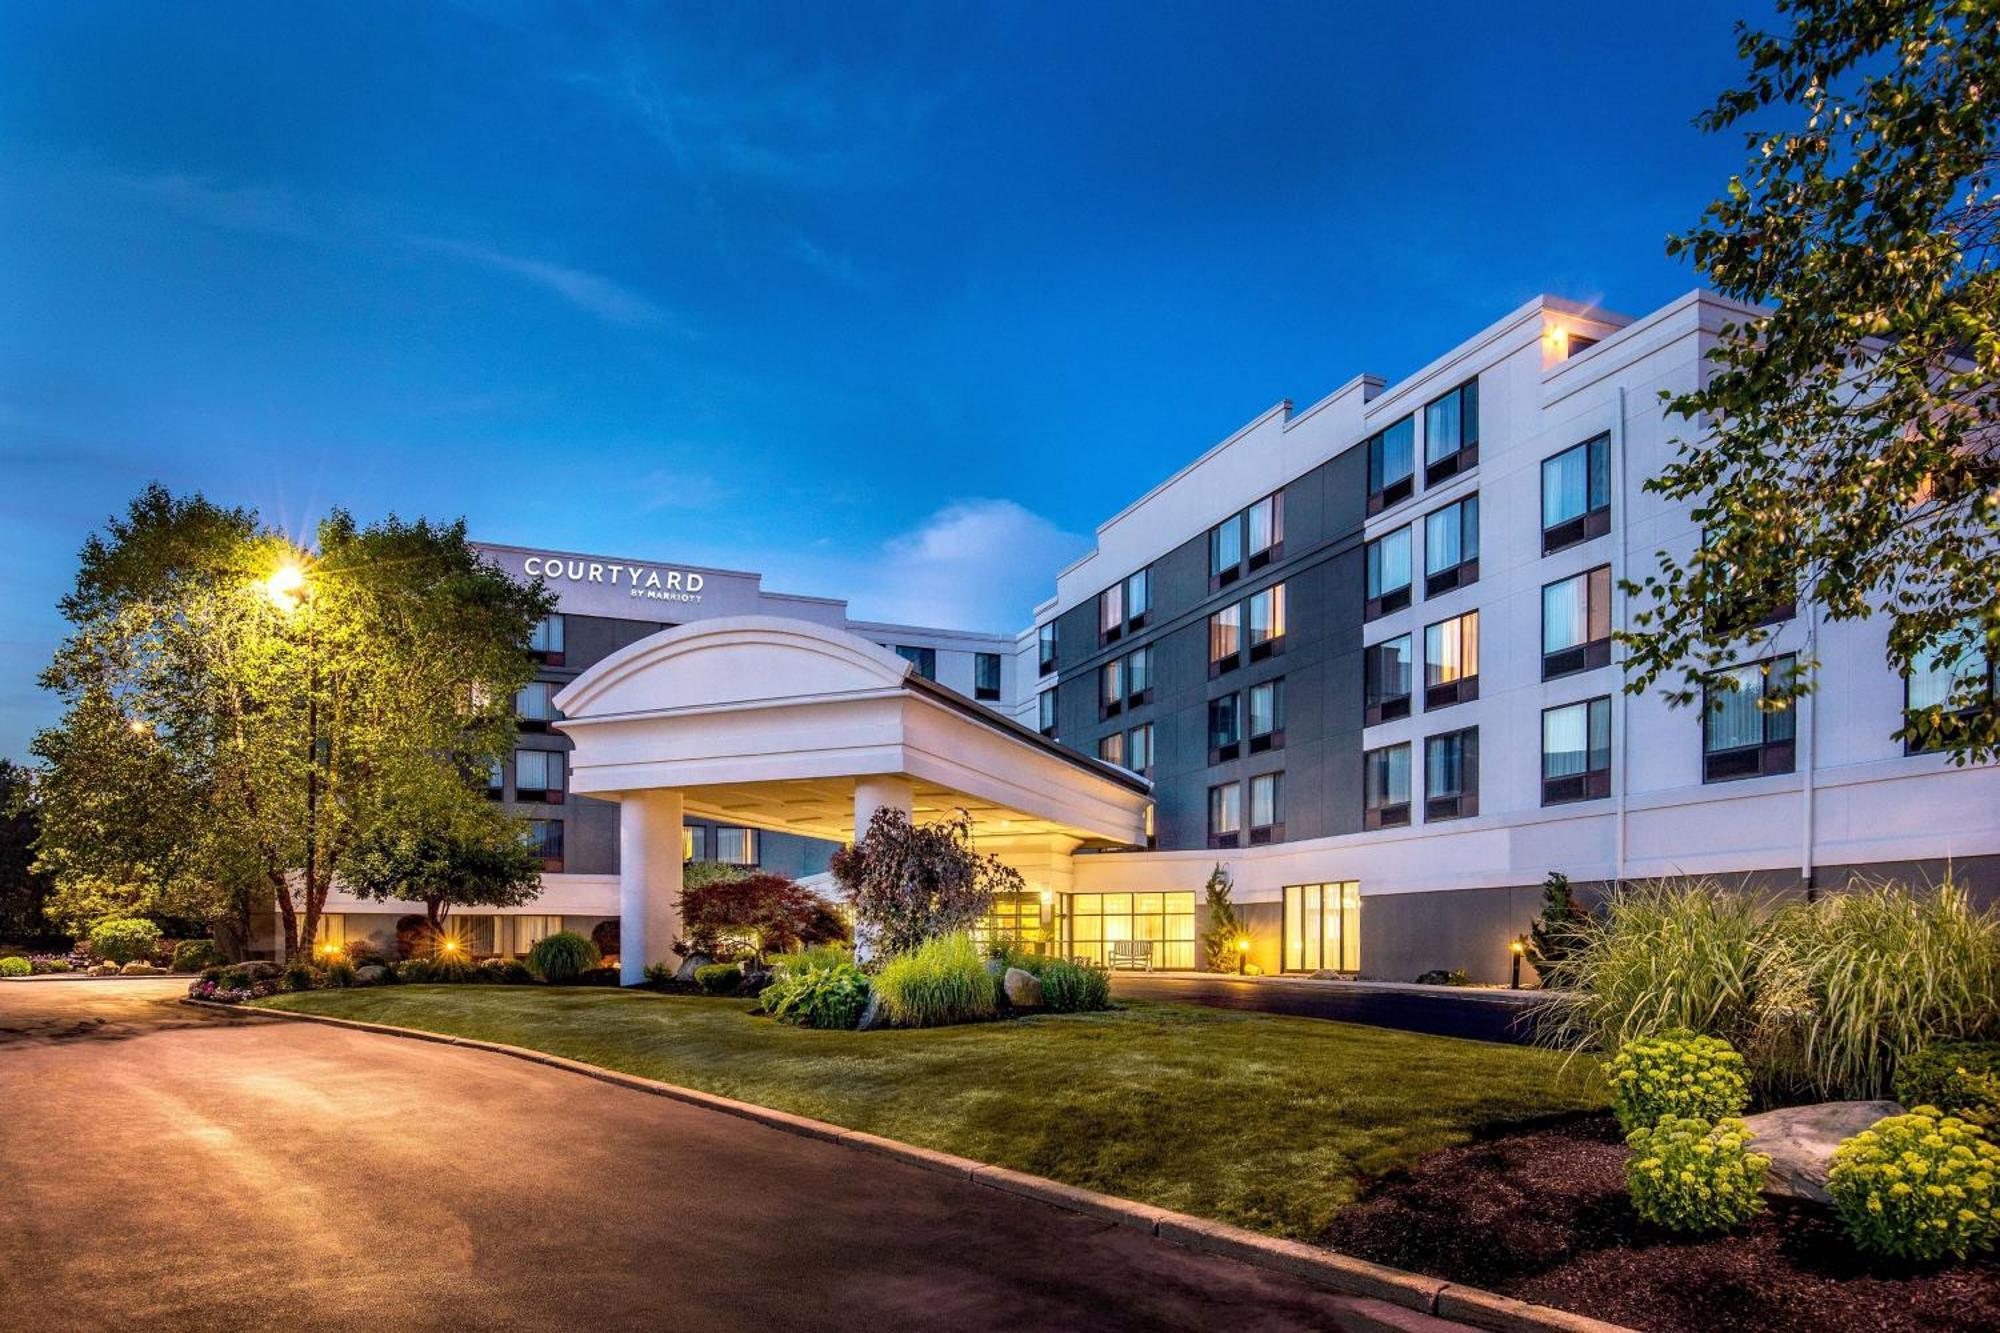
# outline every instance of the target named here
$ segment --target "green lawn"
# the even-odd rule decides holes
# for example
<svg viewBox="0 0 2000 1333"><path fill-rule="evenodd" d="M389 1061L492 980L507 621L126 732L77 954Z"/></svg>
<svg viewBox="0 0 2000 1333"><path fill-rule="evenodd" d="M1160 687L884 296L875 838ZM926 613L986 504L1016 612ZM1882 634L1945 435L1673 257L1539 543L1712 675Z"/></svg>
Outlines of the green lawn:
<svg viewBox="0 0 2000 1333"><path fill-rule="evenodd" d="M787 1027L755 1014L751 1002L579 988L410 986L291 994L260 1002L271 1007L389 1023L530 1047L1281 1235L1312 1239L1371 1176L1467 1138L1477 1126L1604 1104L1594 1067L1547 1052L1311 1020L1138 1002L1104 1014L1055 1016L925 1031L819 1032Z"/></svg>

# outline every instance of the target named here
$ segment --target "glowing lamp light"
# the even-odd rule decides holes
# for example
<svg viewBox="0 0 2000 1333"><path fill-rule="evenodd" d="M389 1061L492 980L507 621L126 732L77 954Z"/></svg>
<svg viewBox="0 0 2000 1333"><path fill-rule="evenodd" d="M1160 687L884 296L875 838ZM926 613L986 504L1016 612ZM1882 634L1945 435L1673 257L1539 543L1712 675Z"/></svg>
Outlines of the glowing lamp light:
<svg viewBox="0 0 2000 1333"><path fill-rule="evenodd" d="M288 612L296 608L305 597L307 588L307 579L304 569L296 562L288 561L272 573L264 582L263 587L266 596L278 610Z"/></svg>
<svg viewBox="0 0 2000 1333"><path fill-rule="evenodd" d="M1525 953L1525 946L1518 938L1510 942L1510 951L1517 956Z"/></svg>
<svg viewBox="0 0 2000 1333"><path fill-rule="evenodd" d="M1239 975L1245 974L1247 969L1247 958L1251 945L1250 939L1246 936L1239 936L1235 942L1235 947L1238 953L1239 963Z"/></svg>
<svg viewBox="0 0 2000 1333"><path fill-rule="evenodd" d="M455 953L458 948L458 944L456 940L452 938L448 938L443 941L442 947L446 953Z"/></svg>

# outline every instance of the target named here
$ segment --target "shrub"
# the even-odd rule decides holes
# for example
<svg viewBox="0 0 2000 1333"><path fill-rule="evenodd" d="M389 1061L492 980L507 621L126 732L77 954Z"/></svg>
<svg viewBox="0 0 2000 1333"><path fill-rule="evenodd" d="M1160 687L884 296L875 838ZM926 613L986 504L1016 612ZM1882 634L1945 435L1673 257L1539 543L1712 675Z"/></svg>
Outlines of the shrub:
<svg viewBox="0 0 2000 1333"><path fill-rule="evenodd" d="M331 988L348 988L357 984L356 968L347 958L336 956L329 961L324 970L324 984Z"/></svg>
<svg viewBox="0 0 2000 1333"><path fill-rule="evenodd" d="M398 918L395 928L395 948L399 959L408 960L428 955L434 948L434 936L427 917L418 913Z"/></svg>
<svg viewBox="0 0 2000 1333"><path fill-rule="evenodd" d="M344 952L348 961L358 968L364 966L386 966L394 960L370 937L359 937L348 940L344 946Z"/></svg>
<svg viewBox="0 0 2000 1333"><path fill-rule="evenodd" d="M1748 1133L1741 1119L1727 1118L1714 1123L1704 1118L1667 1115L1650 1127L1635 1129L1626 1139L1632 1154L1627 1163L1627 1187L1636 1211L1643 1220L1678 1232L1722 1232L1747 1221L1764 1207L1760 1191L1769 1157L1747 1151Z"/></svg>
<svg viewBox="0 0 2000 1333"><path fill-rule="evenodd" d="M661 986L673 983L678 975L678 964L666 962L658 962L645 966L644 971L645 982L650 985Z"/></svg>
<svg viewBox="0 0 2000 1333"><path fill-rule="evenodd" d="M120 964L149 959L159 944L161 933L159 927L151 921L140 918L111 918L98 923L90 932L89 941L94 956L109 962Z"/></svg>
<svg viewBox="0 0 2000 1333"><path fill-rule="evenodd" d="M1895 1098L1905 1106L1931 1105L1990 1131L2000 1128L2000 1042L1938 1042L1924 1047L1898 1067L1894 1082Z"/></svg>
<svg viewBox="0 0 2000 1333"><path fill-rule="evenodd" d="M976 944L968 933L960 932L934 938L888 960L874 982L885 1016L897 1026L920 1027L962 1023L991 1016L997 1009L995 986Z"/></svg>
<svg viewBox="0 0 2000 1333"><path fill-rule="evenodd" d="M1415 980L1416 984L1443 986L1468 986L1472 984L1469 975L1464 969L1433 969L1419 975Z"/></svg>
<svg viewBox="0 0 2000 1333"><path fill-rule="evenodd" d="M246 965L236 965L222 970L218 979L219 984L224 990L238 991L247 990L252 983L252 978Z"/></svg>
<svg viewBox="0 0 2000 1333"><path fill-rule="evenodd" d="M1200 937L1208 967L1211 971L1222 972L1235 971L1239 963L1238 940L1247 933L1247 929L1232 899L1233 881L1227 869L1218 861L1204 885L1208 925Z"/></svg>
<svg viewBox="0 0 2000 1333"><path fill-rule="evenodd" d="M928 825L914 825L907 814L888 806L876 811L862 840L836 850L829 862L831 876L847 896L872 945L888 956L907 954L933 938L974 928L987 914L996 894L1026 891L1021 875L990 854L979 854L973 847L971 817L964 812Z"/></svg>
<svg viewBox="0 0 2000 1333"><path fill-rule="evenodd" d="M0 976L13 977L25 977L33 974L34 969L32 964L26 957L10 956L0 960Z"/></svg>
<svg viewBox="0 0 2000 1333"><path fill-rule="evenodd" d="M696 983L706 992L712 994L732 993L740 987L743 976L742 969L734 963L715 963L696 968L693 975Z"/></svg>
<svg viewBox="0 0 2000 1333"><path fill-rule="evenodd" d="M620 968L605 965L586 969L578 974L575 984L583 986L618 986L620 982Z"/></svg>
<svg viewBox="0 0 2000 1333"><path fill-rule="evenodd" d="M32 958L32 969L35 974L66 974L76 970L68 957L53 956Z"/></svg>
<svg viewBox="0 0 2000 1333"><path fill-rule="evenodd" d="M1039 972L1044 1002L1051 1012L1080 1012L1110 1009L1110 977L1107 969L1058 959L1048 959Z"/></svg>
<svg viewBox="0 0 2000 1333"><path fill-rule="evenodd" d="M867 976L854 964L843 960L824 963L794 961L778 970L760 997L763 1010L779 1021L816 1029L850 1030L856 1027L866 1007L871 987Z"/></svg>
<svg viewBox="0 0 2000 1333"><path fill-rule="evenodd" d="M1840 1145L1833 1155L1827 1187L1836 1211L1856 1245L1871 1254L1916 1261L1969 1257L1974 1251L1991 1248L2000 1234L2000 1150L1973 1126L1956 1117L1944 1116L1931 1106L1920 1106L1909 1114L1887 1117Z"/></svg>
<svg viewBox="0 0 2000 1333"><path fill-rule="evenodd" d="M224 964L226 960L218 946L210 939L181 940L175 945L172 958L173 970L181 972L201 972L211 967Z"/></svg>
<svg viewBox="0 0 2000 1333"><path fill-rule="evenodd" d="M573 984L585 970L598 967L601 956L588 939L576 933L565 931L544 937L533 945L527 959L528 968L543 982L554 985Z"/></svg>
<svg viewBox="0 0 2000 1333"><path fill-rule="evenodd" d="M1743 1114L1750 1098L1745 1060L1723 1040L1682 1030L1628 1042L1606 1063L1613 1108L1622 1128L1629 1132L1671 1117L1718 1121Z"/></svg>
<svg viewBox="0 0 2000 1333"><path fill-rule="evenodd" d="M314 990L318 983L318 978L312 966L301 963L293 963L286 968L283 975L284 990L299 992Z"/></svg>
<svg viewBox="0 0 2000 1333"><path fill-rule="evenodd" d="M525 963L516 959L496 959L488 960L479 966L479 980L488 984L511 985L532 984L535 978Z"/></svg>
<svg viewBox="0 0 2000 1333"><path fill-rule="evenodd" d="M434 960L417 957L405 960L397 965L396 971L399 980L411 984L429 984L438 980L438 966Z"/></svg>
<svg viewBox="0 0 2000 1333"><path fill-rule="evenodd" d="M1567 875L1551 869L1544 880L1542 912L1530 926L1528 954L1538 972L1544 974L1568 957L1575 943L1575 936L1590 914L1576 901Z"/></svg>
<svg viewBox="0 0 2000 1333"><path fill-rule="evenodd" d="M683 951L723 958L744 953L759 957L848 940L852 933L834 906L811 890L781 875L751 874L685 887L680 902L685 937Z"/></svg>
<svg viewBox="0 0 2000 1333"><path fill-rule="evenodd" d="M597 948L601 958L618 957L621 952L621 922L619 918L613 917L597 922L590 934L591 941Z"/></svg>

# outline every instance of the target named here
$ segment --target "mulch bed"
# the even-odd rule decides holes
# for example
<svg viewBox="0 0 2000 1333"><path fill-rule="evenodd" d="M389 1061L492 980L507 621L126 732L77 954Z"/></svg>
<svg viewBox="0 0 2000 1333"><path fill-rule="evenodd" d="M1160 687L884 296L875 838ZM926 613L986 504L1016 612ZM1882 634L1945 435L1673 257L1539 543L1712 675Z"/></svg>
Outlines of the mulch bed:
<svg viewBox="0 0 2000 1333"><path fill-rule="evenodd" d="M1625 1147L1614 1119L1595 1115L1522 1126L1426 1157L1413 1168L1383 1177L1360 1202L1341 1212L1322 1240L1333 1250L1657 1333L1707 1333L1719 1329L1820 1333L1868 1330L1986 1333L2000 1327L2000 1259L1923 1270L1870 1264L1858 1257L1830 1211L1775 1201L1745 1230L1715 1239L1683 1239L1640 1223L1628 1204L1624 1181Z"/></svg>

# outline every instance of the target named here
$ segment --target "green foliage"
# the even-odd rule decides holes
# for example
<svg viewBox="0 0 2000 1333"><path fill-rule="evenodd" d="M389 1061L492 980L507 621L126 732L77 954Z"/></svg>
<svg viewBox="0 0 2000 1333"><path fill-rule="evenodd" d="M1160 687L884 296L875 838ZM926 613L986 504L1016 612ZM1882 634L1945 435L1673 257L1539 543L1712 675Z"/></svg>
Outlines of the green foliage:
<svg viewBox="0 0 2000 1333"><path fill-rule="evenodd" d="M487 984L516 985L532 984L535 979L533 973L525 963L516 959L489 959L478 966L476 979Z"/></svg>
<svg viewBox="0 0 2000 1333"><path fill-rule="evenodd" d="M855 1028L867 1004L870 991L869 978L848 960L810 960L800 957L777 970L760 997L761 1007L776 1020L809 1028L847 1030Z"/></svg>
<svg viewBox="0 0 2000 1333"><path fill-rule="evenodd" d="M539 851L527 842L528 824L462 783L445 786L400 822L382 824L350 855L342 885L357 897L374 900L423 902L433 922L458 907L515 907L533 900L540 893L542 868Z"/></svg>
<svg viewBox="0 0 2000 1333"><path fill-rule="evenodd" d="M1622 1127L1629 1132L1669 1118L1720 1121L1743 1114L1749 1102L1748 1072L1743 1058L1724 1041L1682 1030L1627 1042L1608 1062L1606 1071L1614 1111Z"/></svg>
<svg viewBox="0 0 2000 1333"><path fill-rule="evenodd" d="M1434 969L1423 973L1415 978L1415 984L1464 987L1472 984L1469 974L1463 969Z"/></svg>
<svg viewBox="0 0 2000 1333"><path fill-rule="evenodd" d="M783 876L751 873L684 889L679 903L687 951L723 958L740 953L757 957L850 940L852 932L835 906L813 891Z"/></svg>
<svg viewBox="0 0 2000 1333"><path fill-rule="evenodd" d="M527 966L534 975L545 983L555 985L574 984L584 971L597 967L601 960L595 946L585 937L574 932L563 931L546 936L533 945L527 958Z"/></svg>
<svg viewBox="0 0 2000 1333"><path fill-rule="evenodd" d="M172 969L178 972L201 972L209 968L223 964L226 960L222 952L212 940L204 939L180 940L175 946L172 957Z"/></svg>
<svg viewBox="0 0 2000 1333"><path fill-rule="evenodd" d="M327 963L323 971L324 984L330 988L341 989L351 987L357 984L356 969L352 963L344 957L336 956Z"/></svg>
<svg viewBox="0 0 2000 1333"><path fill-rule="evenodd" d="M696 967L693 976L696 984L707 993L716 994L734 993L742 984L743 974L741 967L732 963L715 963Z"/></svg>
<svg viewBox="0 0 2000 1333"><path fill-rule="evenodd" d="M1933 1106L1919 1106L1907 1115L1886 1117L1835 1149L1827 1185L1835 1210L1856 1245L1868 1253L1907 1260L1934 1261L1950 1256L1963 1260L1978 1251L1991 1249L2000 1235L2000 1149L1964 1120L1940 1114Z"/></svg>
<svg viewBox="0 0 2000 1333"><path fill-rule="evenodd" d="M407 984L429 984L439 980L439 969L435 959L416 957L402 961L396 968L396 979Z"/></svg>
<svg viewBox="0 0 2000 1333"><path fill-rule="evenodd" d="M995 987L980 951L969 933L961 931L928 939L913 948L888 959L874 981L883 1012L891 1024L906 1027L928 1027L967 1022L991 1016L997 1009Z"/></svg>
<svg viewBox="0 0 2000 1333"><path fill-rule="evenodd" d="M1991 1132L2000 1130L2000 1042L1937 1042L1925 1046L1899 1064L1893 1084L1896 1100L1906 1106L1931 1105Z"/></svg>
<svg viewBox="0 0 2000 1333"><path fill-rule="evenodd" d="M300 992L314 990L318 984L318 977L314 969L307 964L294 962L286 967L283 977L283 986L286 991Z"/></svg>
<svg viewBox="0 0 2000 1333"><path fill-rule="evenodd" d="M1748 1221L1764 1207L1760 1190L1770 1158L1747 1150L1749 1136L1742 1119L1726 1118L1714 1123L1704 1118L1667 1115L1652 1126L1635 1129L1628 1136L1627 1185L1635 1210L1644 1221L1676 1231L1697 1233L1725 1231Z"/></svg>
<svg viewBox="0 0 2000 1333"><path fill-rule="evenodd" d="M1045 1006L1052 1012L1080 1012L1110 1009L1110 976L1107 969L1060 959L1050 959L1045 962L1039 974Z"/></svg>
<svg viewBox="0 0 2000 1333"><path fill-rule="evenodd" d="M1204 885L1208 925L1200 937L1208 969L1219 972L1235 972L1239 964L1238 940L1247 933L1245 925L1232 900L1233 881L1227 869L1218 861Z"/></svg>
<svg viewBox="0 0 2000 1333"><path fill-rule="evenodd" d="M222 988L230 990L247 990L252 983L250 971L246 966L238 965L223 969L218 979L218 983Z"/></svg>
<svg viewBox="0 0 2000 1333"><path fill-rule="evenodd" d="M836 850L828 865L833 878L851 902L863 937L886 956L908 953L930 939L975 928L985 918L997 894L1026 892L1022 876L992 855L978 853L973 845L971 816L961 810L946 820L917 826L901 811L885 806L875 812L863 840Z"/></svg>
<svg viewBox="0 0 2000 1333"><path fill-rule="evenodd" d="M663 986L674 982L678 972L678 965L670 962L657 962L646 966L643 973L646 983L655 986Z"/></svg>
<svg viewBox="0 0 2000 1333"><path fill-rule="evenodd" d="M1590 916L1576 901L1567 876L1559 871L1550 870L1543 884L1543 904L1541 913L1531 925L1529 935L1529 956L1537 970L1546 976L1550 968L1564 960L1575 945L1577 933Z"/></svg>
<svg viewBox="0 0 2000 1333"><path fill-rule="evenodd" d="M1736 132L1754 119L1747 167L1690 233L1671 239L1668 252L1688 255L1717 292L1766 307L1724 330L1698 388L1669 399L1670 410L1694 426L1674 461L1645 487L1669 500L1690 500L1707 542L1687 561L1662 553L1657 574L1626 588L1649 599L1619 638L1628 647L1633 693L1676 671L1675 702L1692 702L1711 671L1756 656L1775 630L1761 622L1778 603L1811 601L1828 621L1887 616L1889 662L1901 671L1927 659L1969 666L1953 698L1909 716L1899 736L1950 752L1958 762L1984 762L2000 754L2000 703L1985 687L1984 664L2000 654L2000 467L1992 430L2000 411L2000 250L1993 245L2000 129L1991 94L2000 83L2000 27L1990 3L1933 4L1923 0L1784 0L1790 32L1739 34L1748 76L1697 122L1710 132ZM1770 701L1781 708L1812 686L1811 662Z"/></svg>
<svg viewBox="0 0 2000 1333"><path fill-rule="evenodd" d="M148 920L136 918L113 918L100 922L91 929L88 940L95 957L120 964L150 959L160 942L161 932L156 924Z"/></svg>
<svg viewBox="0 0 2000 1333"><path fill-rule="evenodd" d="M575 984L583 986L610 986L615 987L621 984L619 967L600 965L585 969L578 974Z"/></svg>
<svg viewBox="0 0 2000 1333"><path fill-rule="evenodd" d="M40 827L39 806L31 771L7 759L0 758L0 939L25 940L44 937L51 927L45 913L50 885L47 876L35 869L34 845Z"/></svg>
<svg viewBox="0 0 2000 1333"><path fill-rule="evenodd" d="M0 959L0 976L13 977L24 977L33 974L33 966L28 958L20 956L10 956Z"/></svg>

